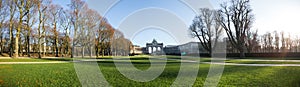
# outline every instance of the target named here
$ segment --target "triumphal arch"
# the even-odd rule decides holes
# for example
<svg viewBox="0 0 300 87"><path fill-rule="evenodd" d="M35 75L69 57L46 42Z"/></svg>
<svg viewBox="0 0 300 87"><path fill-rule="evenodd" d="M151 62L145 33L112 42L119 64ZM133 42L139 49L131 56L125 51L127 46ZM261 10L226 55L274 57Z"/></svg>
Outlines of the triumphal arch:
<svg viewBox="0 0 300 87"><path fill-rule="evenodd" d="M148 54L159 54L163 52L163 43L158 43L154 38L152 42L153 43L146 43L146 52L148 52Z"/></svg>

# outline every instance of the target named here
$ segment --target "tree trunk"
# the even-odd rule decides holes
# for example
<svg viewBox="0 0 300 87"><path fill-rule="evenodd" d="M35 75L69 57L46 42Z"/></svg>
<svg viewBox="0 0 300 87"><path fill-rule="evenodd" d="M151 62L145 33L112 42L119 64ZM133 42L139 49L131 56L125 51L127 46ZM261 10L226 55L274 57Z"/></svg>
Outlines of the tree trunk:
<svg viewBox="0 0 300 87"><path fill-rule="evenodd" d="M212 57L212 53L213 49L209 49L211 50L208 50L208 56L211 57ZM200 53L200 48L199 51Z"/></svg>
<svg viewBox="0 0 300 87"><path fill-rule="evenodd" d="M67 42L66 49L66 56L69 56L69 46Z"/></svg>
<svg viewBox="0 0 300 87"><path fill-rule="evenodd" d="M96 58L100 57L98 55L98 49L97 45L95 50L96 56Z"/></svg>
<svg viewBox="0 0 300 87"><path fill-rule="evenodd" d="M27 56L30 57L30 36L27 36ZM29 35L29 34L28 33L28 35Z"/></svg>
<svg viewBox="0 0 300 87"><path fill-rule="evenodd" d="M19 51L18 53L19 49L19 43L18 45L19 41L20 31L19 32L20 28L19 26L18 28L15 40L15 46L14 53L15 53L14 57L17 58L19 57ZM19 25L21 26L20 23Z"/></svg>
<svg viewBox="0 0 300 87"><path fill-rule="evenodd" d="M47 56L46 55L47 50L46 45L47 47L47 41L45 35L46 36L44 33L43 35L45 38L43 40L43 47L42 45L43 49L43 57Z"/></svg>
<svg viewBox="0 0 300 87"><path fill-rule="evenodd" d="M55 51L55 57L59 57L58 54L58 37L56 35L55 44L55 49L56 53Z"/></svg>
<svg viewBox="0 0 300 87"><path fill-rule="evenodd" d="M84 47L82 47L82 55L81 53L82 57L83 58L84 58L84 54L85 56L84 51Z"/></svg>
<svg viewBox="0 0 300 87"><path fill-rule="evenodd" d="M3 39L3 35L2 33L0 37L1 39L0 38L1 42L0 45L1 43L0 47L1 45L0 49L1 48L0 54L4 53L3 52L3 42L2 37Z"/></svg>
<svg viewBox="0 0 300 87"><path fill-rule="evenodd" d="M104 49L102 49L102 57L104 57Z"/></svg>
<svg viewBox="0 0 300 87"><path fill-rule="evenodd" d="M19 57L19 44L20 34L22 19L22 17L20 17L17 29L15 41L15 47L14 51L15 53L14 57L17 58ZM22 13L21 11L20 13Z"/></svg>
<svg viewBox="0 0 300 87"><path fill-rule="evenodd" d="M74 58L74 43L73 46L71 48L71 58Z"/></svg>
<svg viewBox="0 0 300 87"><path fill-rule="evenodd" d="M92 47L88 48L90 49L90 58L92 58L92 52L93 54L92 50L93 52Z"/></svg>
<svg viewBox="0 0 300 87"><path fill-rule="evenodd" d="M41 40L40 41L41 36L39 34L38 44L39 42L38 47L38 58L41 58L41 50L42 52Z"/></svg>
<svg viewBox="0 0 300 87"><path fill-rule="evenodd" d="M9 52L10 50L9 56L12 57L13 57L13 44L14 42L13 35L12 31L13 33L12 26L12 22L10 25L10 33L9 31L10 37L10 41L11 39L10 43Z"/></svg>
<svg viewBox="0 0 300 87"><path fill-rule="evenodd" d="M240 58L245 58L245 54L244 51L240 51Z"/></svg>
<svg viewBox="0 0 300 87"><path fill-rule="evenodd" d="M24 56L23 51L23 44L22 46L20 42L19 45L19 51L18 52L20 53L19 56L21 55ZM19 38L19 41L21 41L21 38Z"/></svg>
<svg viewBox="0 0 300 87"><path fill-rule="evenodd" d="M240 58L245 58L245 47L243 46L242 45L239 49L240 54Z"/></svg>

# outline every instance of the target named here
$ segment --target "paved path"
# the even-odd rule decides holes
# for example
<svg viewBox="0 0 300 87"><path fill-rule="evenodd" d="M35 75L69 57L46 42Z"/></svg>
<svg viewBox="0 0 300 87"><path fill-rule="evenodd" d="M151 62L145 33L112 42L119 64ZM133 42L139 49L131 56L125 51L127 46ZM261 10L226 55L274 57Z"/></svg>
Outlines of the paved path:
<svg viewBox="0 0 300 87"><path fill-rule="evenodd" d="M97 62L95 61L102 61L113 60L111 59L85 59L87 60L73 61L58 61L42 62L0 62L0 64L45 64L62 63L67 63L80 62L93 61ZM214 62L199 62L202 63L207 64L211 64L226 65L243 66L298 66L299 68L300 64L246 64L230 63ZM252 59L254 60L250 59L252 60L246 59L240 59L238 60L253 61L266 61L283 62L300 62L300 60L258 60ZM197 61L189 60L188 60L173 59L169 59L167 60L172 60L184 62L192 63L200 63L198 62ZM161 58L157 58L157 59L164 60L166 59ZM113 61L117 61L119 60L115 60ZM122 60L121 58L120 60Z"/></svg>
<svg viewBox="0 0 300 87"><path fill-rule="evenodd" d="M0 57L0 59L35 59L31 57L21 57L17 58L7 57ZM66 58L64 57L42 57L45 58L51 59L51 58L55 59L58 58L56 59L62 58Z"/></svg>
<svg viewBox="0 0 300 87"><path fill-rule="evenodd" d="M235 60L248 61L265 61L278 62L300 62L300 60L271 60L257 59L229 59L231 60Z"/></svg>
<svg viewBox="0 0 300 87"><path fill-rule="evenodd" d="M0 64L47 64L60 63L70 63L74 61L53 61L51 62L0 62Z"/></svg>
<svg viewBox="0 0 300 87"><path fill-rule="evenodd" d="M199 63L210 64L224 65L228 65L241 66L300 66L300 64L246 64L230 63L225 63L225 61L223 62L201 62ZM235 60L250 61L266 61L281 62L300 62L300 60L260 60L252 59L254 60L250 59L235 59ZM186 62L197 63L197 61L189 60L185 60L171 59L174 60L180 61L182 62Z"/></svg>
<svg viewBox="0 0 300 87"><path fill-rule="evenodd" d="M205 62L201 62L207 64L211 64L224 65L228 65L241 66L298 66L299 68L300 64L244 64L230 63L219 63Z"/></svg>
<svg viewBox="0 0 300 87"><path fill-rule="evenodd" d="M0 57L0 59L15 59L11 57L10 57ZM15 58L17 59L31 59L28 57L21 57L19 58Z"/></svg>

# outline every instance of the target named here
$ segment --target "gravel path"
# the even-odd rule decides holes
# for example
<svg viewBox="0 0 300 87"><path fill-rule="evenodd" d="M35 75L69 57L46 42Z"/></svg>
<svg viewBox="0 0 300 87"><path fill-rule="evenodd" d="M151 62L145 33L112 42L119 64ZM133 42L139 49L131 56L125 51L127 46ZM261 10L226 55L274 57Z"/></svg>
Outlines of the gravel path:
<svg viewBox="0 0 300 87"><path fill-rule="evenodd" d="M74 61L53 61L51 62L0 62L0 64L47 64L60 63L70 63Z"/></svg>
<svg viewBox="0 0 300 87"><path fill-rule="evenodd" d="M224 65L228 65L241 66L300 66L300 64L244 64L230 63L220 63L206 62L202 62L206 64L211 64Z"/></svg>
<svg viewBox="0 0 300 87"><path fill-rule="evenodd" d="M0 64L48 64L63 63L69 63L78 62L91 61L89 62L95 61L93 62L100 61L105 61L108 59L86 59L88 60L72 61L59 61L43 62L0 62ZM201 62L199 63L210 64L225 65L241 66L300 66L300 64L245 64L231 63L209 62ZM258 60L252 59L254 60L245 59L245 61L266 61L287 62L300 62L300 60ZM196 63L198 62L196 61L191 60L187 60L171 59L167 59L170 60L174 60L183 62ZM158 59L164 60L166 59L159 58ZM109 58L108 60L110 60Z"/></svg>

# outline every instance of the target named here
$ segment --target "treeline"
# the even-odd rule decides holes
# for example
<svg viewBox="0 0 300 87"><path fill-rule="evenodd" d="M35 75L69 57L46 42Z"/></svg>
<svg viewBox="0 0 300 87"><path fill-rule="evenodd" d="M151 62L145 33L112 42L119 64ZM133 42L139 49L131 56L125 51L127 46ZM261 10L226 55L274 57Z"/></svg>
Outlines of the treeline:
<svg viewBox="0 0 300 87"><path fill-rule="evenodd" d="M283 32L278 32L276 31L272 32L268 32L263 35L258 35L258 30L252 30L252 26L254 22L254 16L253 11L250 4L250 0L231 0L220 4L221 9L217 9L201 8L199 11L200 14L195 17L193 21L189 28L191 35L199 40L203 48L211 54L213 50L217 47L215 43L223 41L227 41L227 53L240 53L241 58L245 57L245 53L265 53L288 52L299 52L300 41L299 37L295 36L294 37L289 34L287 35ZM222 32L226 33L226 39L221 38Z"/></svg>
<svg viewBox="0 0 300 87"><path fill-rule="evenodd" d="M300 40L299 36L295 35L291 35L290 33L287 33L283 31L279 32L278 31L275 31L271 32L266 32L265 34L261 35L257 35L257 31L252 37L256 37L255 38L251 40L250 38L248 41L248 43L251 43L251 45L246 45L248 48L248 53L278 53L295 52L300 52Z"/></svg>
<svg viewBox="0 0 300 87"><path fill-rule="evenodd" d="M65 57L74 57L74 52L79 52L81 47L81 52L84 50L89 49L90 56L96 54L96 56L103 55L126 55L132 44L128 39L124 38L123 33L114 28L109 24L107 20L94 10L90 9L87 4L83 1L79 0L71 0L71 3L65 8L57 4L53 4L51 0L0 0L0 40L0 54L3 56L17 57L22 56L33 57L37 57L39 58L48 56Z"/></svg>

